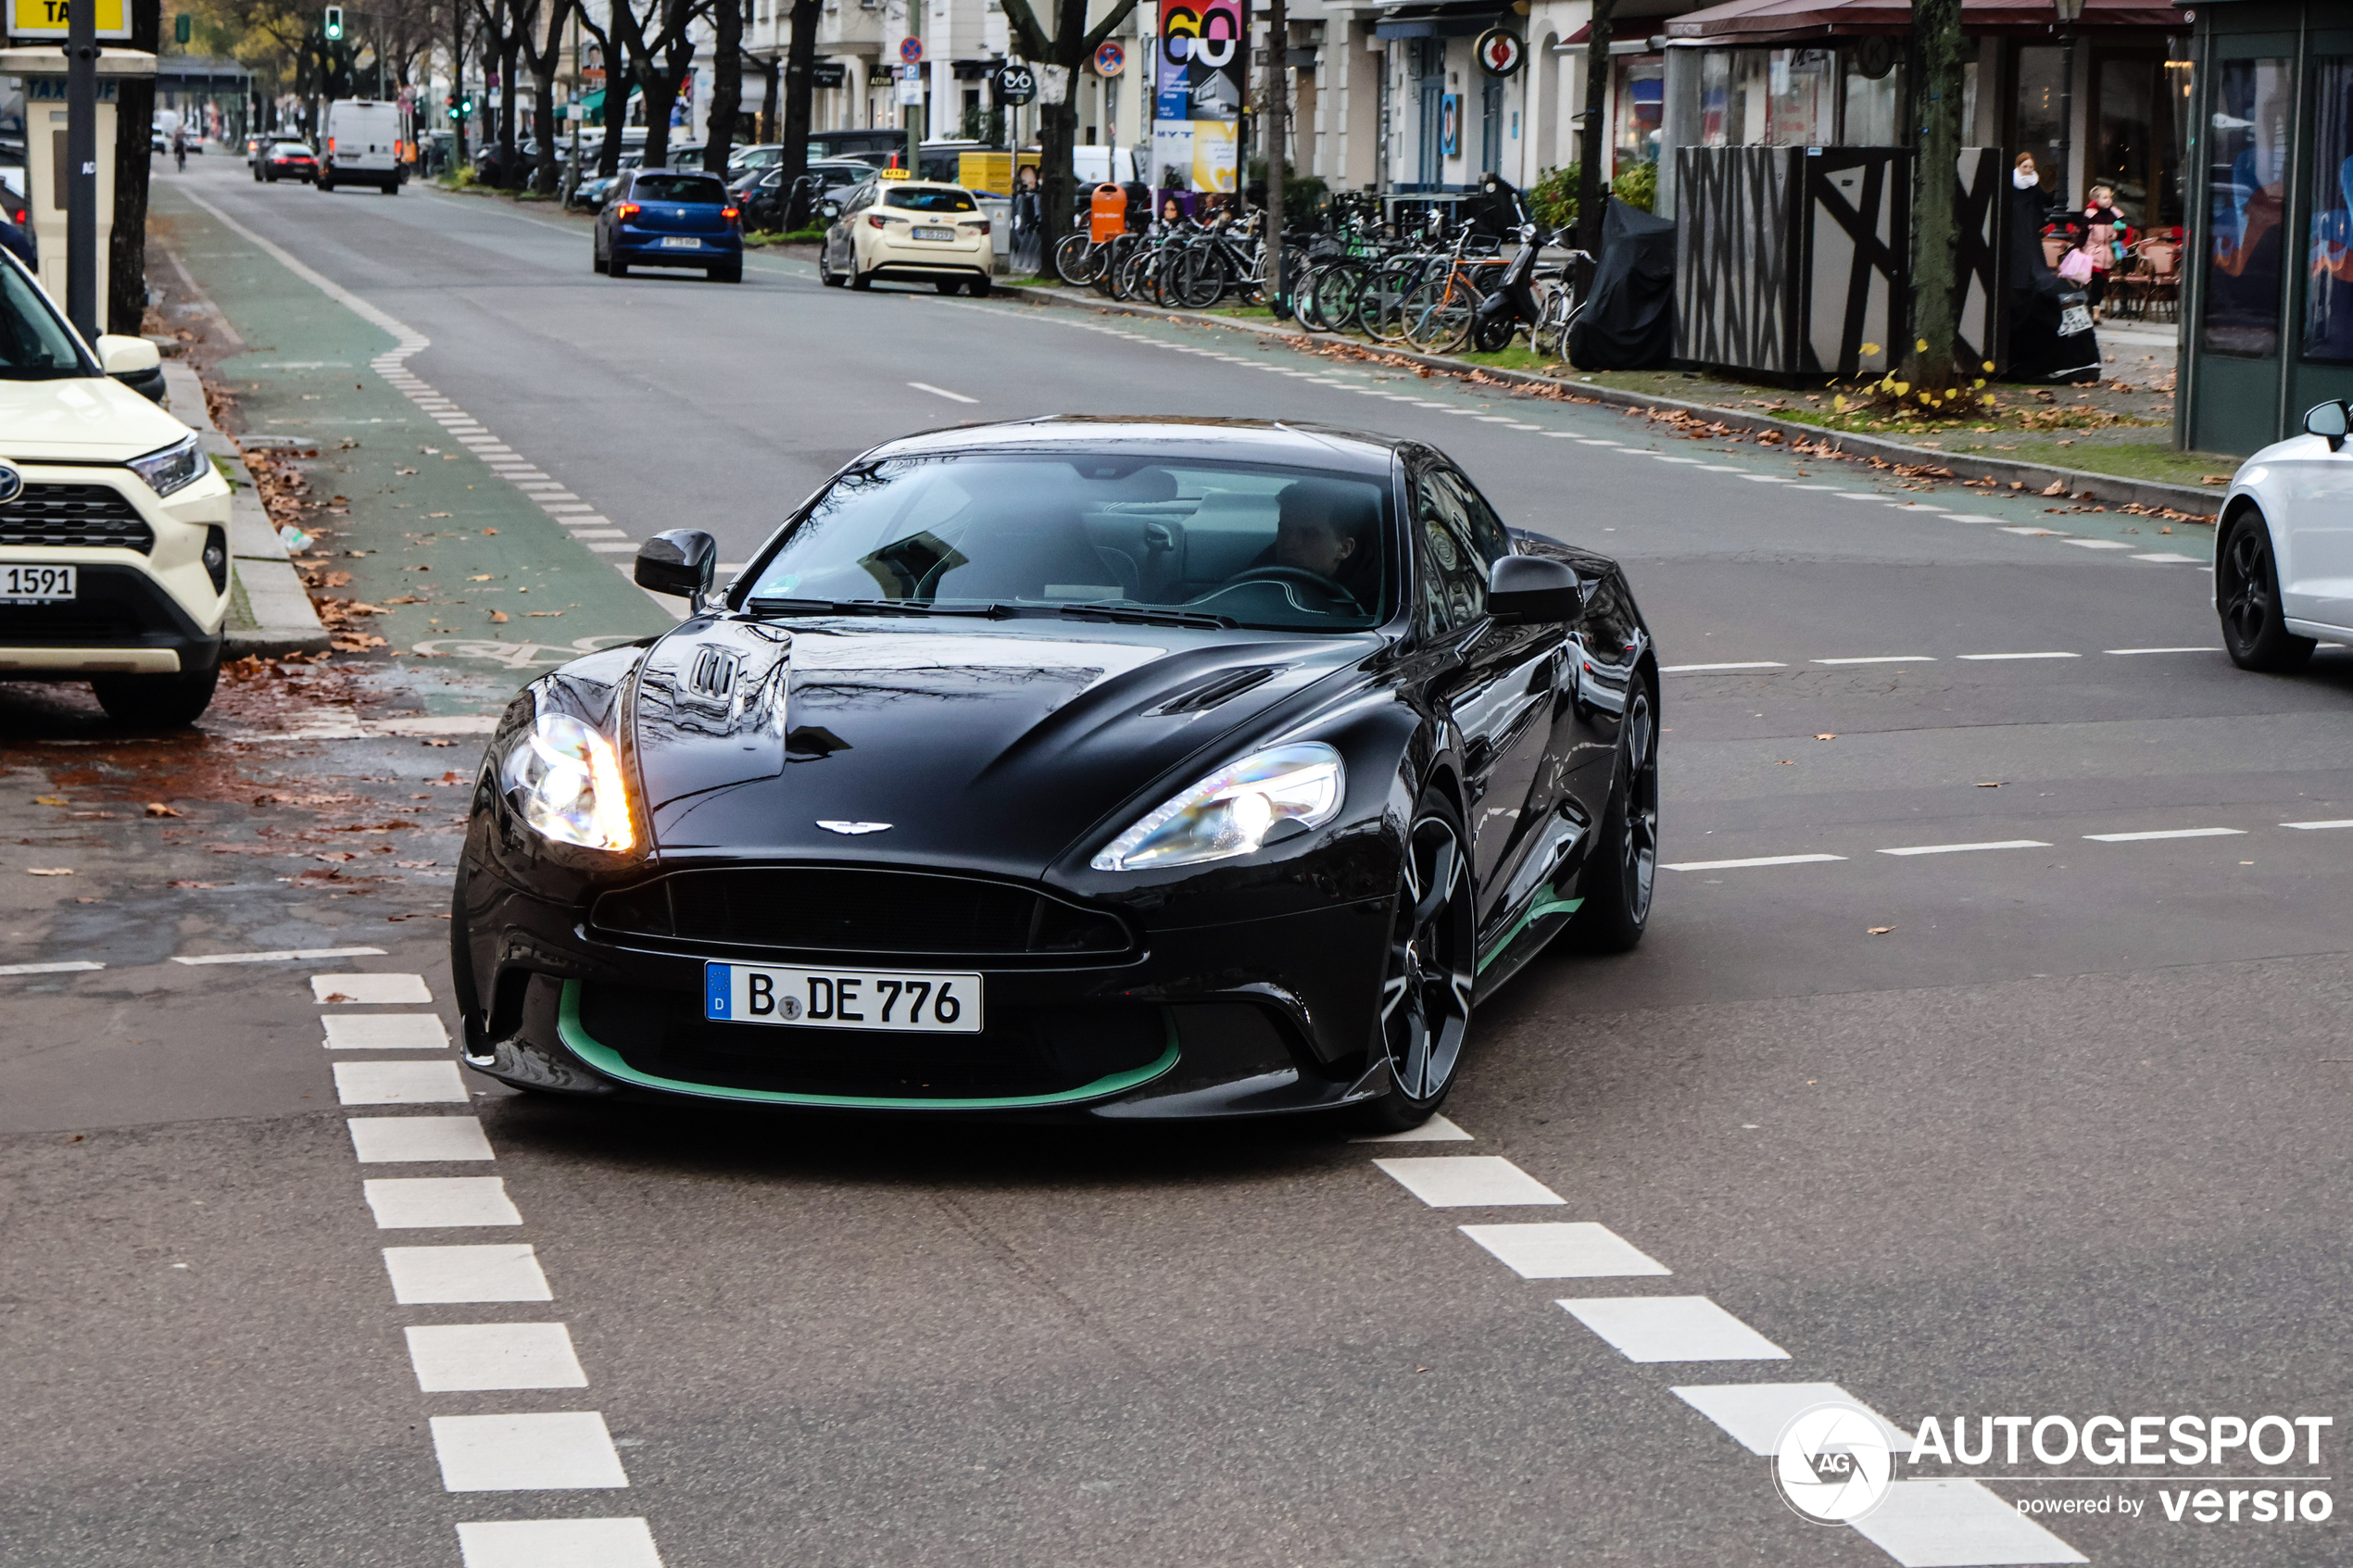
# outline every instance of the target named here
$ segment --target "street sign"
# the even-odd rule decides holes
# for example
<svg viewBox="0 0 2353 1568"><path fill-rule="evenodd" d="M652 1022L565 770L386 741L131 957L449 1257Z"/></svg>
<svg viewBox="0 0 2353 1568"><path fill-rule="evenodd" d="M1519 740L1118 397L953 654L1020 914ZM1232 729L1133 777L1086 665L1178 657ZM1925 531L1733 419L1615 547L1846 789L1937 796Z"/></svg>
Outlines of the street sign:
<svg viewBox="0 0 2353 1568"><path fill-rule="evenodd" d="M11 0L9 31L16 38L66 38L69 29L69 9L67 0ZM126 0L94 0L94 37L104 40L128 40L131 36Z"/></svg>
<svg viewBox="0 0 2353 1568"><path fill-rule="evenodd" d="M903 106L921 105L924 101L924 73L921 64L912 62L902 65L898 85L897 101Z"/></svg>
<svg viewBox="0 0 2353 1568"><path fill-rule="evenodd" d="M1517 34L1499 27L1491 29L1479 35L1474 45L1474 53L1485 73L1492 77L1504 78L1514 75L1523 67L1525 54L1524 43Z"/></svg>
<svg viewBox="0 0 2353 1568"><path fill-rule="evenodd" d="M1008 60L998 71L995 81L993 97L997 104L1011 107L1026 106L1036 98L1038 85L1036 74L1026 63Z"/></svg>
<svg viewBox="0 0 2353 1568"><path fill-rule="evenodd" d="M901 40L898 51L900 61L909 66L919 65L925 58L924 44L921 38L911 35Z"/></svg>
<svg viewBox="0 0 2353 1568"><path fill-rule="evenodd" d="M1116 78L1124 70L1125 55L1123 46L1116 40L1105 40L1096 50L1093 56L1094 70L1100 78Z"/></svg>

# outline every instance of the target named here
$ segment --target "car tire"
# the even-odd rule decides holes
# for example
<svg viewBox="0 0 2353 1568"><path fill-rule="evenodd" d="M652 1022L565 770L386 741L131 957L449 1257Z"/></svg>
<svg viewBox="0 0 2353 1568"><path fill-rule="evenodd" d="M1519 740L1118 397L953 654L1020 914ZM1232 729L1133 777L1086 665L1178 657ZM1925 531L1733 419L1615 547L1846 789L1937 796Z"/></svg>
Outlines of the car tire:
<svg viewBox="0 0 2353 1568"><path fill-rule="evenodd" d="M1477 970L1475 897L1468 838L1453 803L1440 790L1425 789L1414 809L1377 1007L1371 1051L1390 1068L1387 1089L1358 1110L1357 1120L1374 1131L1397 1132L1418 1126L1438 1111L1456 1080L1470 1026Z"/></svg>
<svg viewBox="0 0 2353 1568"><path fill-rule="evenodd" d="M830 259L829 247L821 245L819 262L820 281L824 286L839 288L846 284L847 277L834 270Z"/></svg>
<svg viewBox="0 0 2353 1568"><path fill-rule="evenodd" d="M710 268L707 274L711 282L739 284L742 281L743 273L741 262L731 265L722 265Z"/></svg>
<svg viewBox="0 0 2353 1568"><path fill-rule="evenodd" d="M396 179L384 184L381 187L382 193L388 195L396 195L399 191L399 183Z"/></svg>
<svg viewBox="0 0 2353 1568"><path fill-rule="evenodd" d="M214 695L219 674L218 659L202 669L166 675L140 675L104 677L92 681L93 693L109 717L121 725L141 729L169 729L188 726L207 709Z"/></svg>
<svg viewBox="0 0 2353 1568"><path fill-rule="evenodd" d="M849 285L853 291L870 292L873 281L871 276L861 270L853 243L850 250Z"/></svg>
<svg viewBox="0 0 2353 1568"><path fill-rule="evenodd" d="M258 165L252 169L253 177L256 182L261 182L265 177Z"/></svg>
<svg viewBox="0 0 2353 1568"><path fill-rule="evenodd" d="M608 263L601 252L598 251L592 242L592 270L599 276L608 272Z"/></svg>
<svg viewBox="0 0 2353 1568"><path fill-rule="evenodd" d="M938 295L952 296L962 292L963 285L961 280L942 279L936 281L935 287Z"/></svg>
<svg viewBox="0 0 2353 1568"><path fill-rule="evenodd" d="M966 281L965 291L969 296L975 298L987 297L990 294L992 287L989 278L977 276Z"/></svg>
<svg viewBox="0 0 2353 1568"><path fill-rule="evenodd" d="M313 181L314 188L321 194L330 194L334 189L333 181L322 177L314 177Z"/></svg>
<svg viewBox="0 0 2353 1568"><path fill-rule="evenodd" d="M629 276L629 264L616 254L609 255L606 270L608 276L616 279L622 279Z"/></svg>
<svg viewBox="0 0 2353 1568"><path fill-rule="evenodd" d="M2215 557L2215 600L2226 653L2240 669L2266 672L2290 672L2304 667L2316 646L2316 642L2287 631L2277 577L2276 560L2266 519L2259 510L2250 506L2236 513L2222 533Z"/></svg>
<svg viewBox="0 0 2353 1568"><path fill-rule="evenodd" d="M1587 951L1612 953L1631 950L1645 933L1655 888L1658 815L1657 753L1659 733L1652 696L1645 680L1638 674L1629 685L1620 727L1617 777L1584 881L1580 906L1568 929Z"/></svg>

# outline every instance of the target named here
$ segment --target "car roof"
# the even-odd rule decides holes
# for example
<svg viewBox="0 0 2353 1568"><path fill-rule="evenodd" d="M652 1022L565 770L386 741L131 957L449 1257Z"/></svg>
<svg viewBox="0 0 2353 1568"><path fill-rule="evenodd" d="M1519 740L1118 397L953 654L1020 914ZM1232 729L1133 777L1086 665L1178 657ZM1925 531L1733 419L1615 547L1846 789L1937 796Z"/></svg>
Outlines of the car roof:
<svg viewBox="0 0 2353 1568"><path fill-rule="evenodd" d="M944 189L969 193L967 188L955 182L946 181L929 181L912 179L886 181L879 182L887 188L898 189Z"/></svg>
<svg viewBox="0 0 2353 1568"><path fill-rule="evenodd" d="M1060 415L1025 420L952 427L900 438L872 449L865 460L990 451L1139 456L1171 460L1258 459L1384 479L1403 440L1319 424L1234 418L1178 416Z"/></svg>

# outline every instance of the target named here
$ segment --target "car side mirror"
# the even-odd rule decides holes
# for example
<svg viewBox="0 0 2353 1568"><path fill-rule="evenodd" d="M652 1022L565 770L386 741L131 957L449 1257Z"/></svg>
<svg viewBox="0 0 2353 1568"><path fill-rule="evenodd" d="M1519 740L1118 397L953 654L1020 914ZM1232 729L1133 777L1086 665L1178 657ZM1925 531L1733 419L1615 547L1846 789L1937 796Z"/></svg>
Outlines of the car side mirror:
<svg viewBox="0 0 2353 1568"><path fill-rule="evenodd" d="M1580 614L1584 607L1584 590L1574 570L1560 561L1542 557L1513 555L1496 559L1491 571L1487 603L1491 619L1499 625L1549 624L1567 621Z"/></svg>
<svg viewBox="0 0 2353 1568"><path fill-rule="evenodd" d="M839 201L828 199L822 203L820 208L822 214L829 220L840 219L842 209Z"/></svg>
<svg viewBox="0 0 2353 1568"><path fill-rule="evenodd" d="M157 370L160 365L160 354L157 345L145 338L126 335L102 334L96 341L95 346L102 371L110 376L132 376Z"/></svg>
<svg viewBox="0 0 2353 1568"><path fill-rule="evenodd" d="M715 578L718 548L712 536L699 530L673 530L655 534L642 545L635 559L634 578L637 585L659 594L688 597L698 613Z"/></svg>
<svg viewBox="0 0 2353 1568"><path fill-rule="evenodd" d="M2317 405L2305 416L2304 428L2307 433L2325 439L2332 452L2339 450L2353 425L2353 415L2349 415L2347 405L2337 400Z"/></svg>

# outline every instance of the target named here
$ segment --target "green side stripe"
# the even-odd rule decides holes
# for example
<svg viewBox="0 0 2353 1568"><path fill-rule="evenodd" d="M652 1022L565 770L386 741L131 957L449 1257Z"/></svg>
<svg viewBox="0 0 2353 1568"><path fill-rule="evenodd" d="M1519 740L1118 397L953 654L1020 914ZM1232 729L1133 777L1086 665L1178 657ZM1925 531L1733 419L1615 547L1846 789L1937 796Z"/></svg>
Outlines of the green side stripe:
<svg viewBox="0 0 2353 1568"><path fill-rule="evenodd" d="M1546 892L1540 895L1528 909L1478 960L1478 970L1482 972L1507 949L1513 941L1533 922L1547 915L1557 913L1573 914L1584 902L1583 897L1562 899Z"/></svg>
<svg viewBox="0 0 2353 1568"><path fill-rule="evenodd" d="M725 1087L662 1078L634 1070L614 1051L587 1034L580 1016L580 982L568 980L562 986L558 1020L560 1040L576 1056L604 1075L634 1085L686 1095L745 1102L807 1107L877 1110L1006 1110L1063 1106L1121 1095L1153 1080L1176 1067L1179 1054L1172 1018L1167 1022L1168 1043L1161 1058L1142 1067L1106 1076L1076 1088L1044 1095L963 1098L906 1098L809 1094Z"/></svg>

